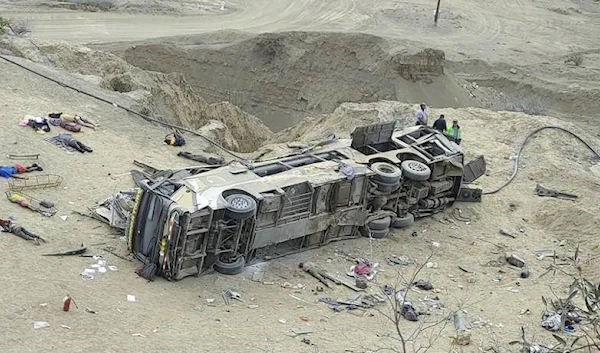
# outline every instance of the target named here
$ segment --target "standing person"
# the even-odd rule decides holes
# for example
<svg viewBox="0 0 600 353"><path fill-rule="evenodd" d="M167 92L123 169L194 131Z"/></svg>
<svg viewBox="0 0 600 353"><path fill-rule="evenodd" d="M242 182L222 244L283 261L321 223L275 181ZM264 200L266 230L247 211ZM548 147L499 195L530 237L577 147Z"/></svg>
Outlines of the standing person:
<svg viewBox="0 0 600 353"><path fill-rule="evenodd" d="M446 129L445 134L452 138L452 139L456 144L460 145L461 141L462 141L463 135L462 128L458 125L458 121L457 120L453 120L453 124Z"/></svg>
<svg viewBox="0 0 600 353"><path fill-rule="evenodd" d="M421 103L420 106L420 111L419 109L416 115L416 125L420 125L427 126L428 116L426 111L426 107L425 103Z"/></svg>
<svg viewBox="0 0 600 353"><path fill-rule="evenodd" d="M433 124L433 129L443 132L447 129L447 125L445 120L445 116L442 114Z"/></svg>
<svg viewBox="0 0 600 353"><path fill-rule="evenodd" d="M28 231L24 228L20 226L16 225L10 220L6 220L0 219L0 231L7 232L14 234L24 239L29 241L33 241L36 245L40 245L40 241L47 242L41 237Z"/></svg>

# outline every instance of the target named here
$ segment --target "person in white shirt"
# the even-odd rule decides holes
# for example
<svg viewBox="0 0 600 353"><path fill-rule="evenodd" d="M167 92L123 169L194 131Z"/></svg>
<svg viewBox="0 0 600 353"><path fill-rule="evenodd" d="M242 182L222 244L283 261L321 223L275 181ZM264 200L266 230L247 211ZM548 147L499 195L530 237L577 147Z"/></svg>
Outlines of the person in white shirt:
<svg viewBox="0 0 600 353"><path fill-rule="evenodd" d="M426 111L426 107L425 103L421 103L420 106L420 111L419 109L416 115L416 121L417 119L416 125L422 125L427 126L427 124L428 116Z"/></svg>

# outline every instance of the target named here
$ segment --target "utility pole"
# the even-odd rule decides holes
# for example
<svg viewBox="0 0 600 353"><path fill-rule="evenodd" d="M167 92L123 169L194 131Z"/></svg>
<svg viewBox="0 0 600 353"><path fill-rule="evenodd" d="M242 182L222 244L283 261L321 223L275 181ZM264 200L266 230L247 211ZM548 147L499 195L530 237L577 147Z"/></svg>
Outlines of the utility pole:
<svg viewBox="0 0 600 353"><path fill-rule="evenodd" d="M437 24L439 16L439 12L440 4L441 0L437 0L437 5L434 16L434 23L437 27Z"/></svg>

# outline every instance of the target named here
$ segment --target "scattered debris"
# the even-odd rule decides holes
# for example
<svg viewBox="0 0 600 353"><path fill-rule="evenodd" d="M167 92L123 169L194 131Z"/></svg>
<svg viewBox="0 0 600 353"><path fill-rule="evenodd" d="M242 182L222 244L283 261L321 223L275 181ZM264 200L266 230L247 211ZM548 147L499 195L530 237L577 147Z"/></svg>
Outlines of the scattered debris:
<svg viewBox="0 0 600 353"><path fill-rule="evenodd" d="M60 327L66 329L71 330L71 327L63 324L61 324Z"/></svg>
<svg viewBox="0 0 600 353"><path fill-rule="evenodd" d="M127 222L133 210L134 205L134 201L138 191L135 189L130 189L119 192L101 202L101 203L88 209L91 211L92 218L93 218L110 225L112 227L125 230L127 226Z"/></svg>
<svg viewBox="0 0 600 353"><path fill-rule="evenodd" d="M42 254L42 256L67 256L80 255L86 253L87 249L87 247L85 247L82 243L81 247L80 247L73 249L54 253Z"/></svg>
<svg viewBox="0 0 600 353"><path fill-rule="evenodd" d="M368 280L372 280L375 276L377 272L376 269L378 266L377 262L373 264L364 262L359 262L358 264L351 266L350 271L347 276L356 277L363 277Z"/></svg>
<svg viewBox="0 0 600 353"><path fill-rule="evenodd" d="M454 315L454 323L457 333L456 339L456 343L459 345L465 346L470 344L470 340L471 334L469 330L472 328L466 316L466 313L462 310L458 310Z"/></svg>
<svg viewBox="0 0 600 353"><path fill-rule="evenodd" d="M564 315L564 324L563 321L563 311L553 312L545 312L542 316L542 321L541 326L547 330L552 331L556 331L560 330L562 323L565 331L574 331L573 325L581 322L581 317L572 309L573 307L572 303L567 303L567 308Z"/></svg>
<svg viewBox="0 0 600 353"><path fill-rule="evenodd" d="M114 251L114 248L110 247L105 248L101 249L121 259L126 261L130 262L134 261L131 259L126 257L119 254Z"/></svg>
<svg viewBox="0 0 600 353"><path fill-rule="evenodd" d="M304 263L302 262L298 264L302 270L308 273L312 276L317 279L327 287L331 288L331 285L325 280L328 279L332 281L337 284L340 282L337 280L330 274L324 269L312 262L308 262Z"/></svg>
<svg viewBox="0 0 600 353"><path fill-rule="evenodd" d="M127 295L127 301L130 302L136 302L136 298L135 295Z"/></svg>
<svg viewBox="0 0 600 353"><path fill-rule="evenodd" d="M253 273L251 280L255 282L262 282L262 281L264 277L265 271L263 270L258 270Z"/></svg>
<svg viewBox="0 0 600 353"><path fill-rule="evenodd" d="M412 263L408 257L406 256L398 256L400 257L393 255L395 256L388 257L387 260L388 261L393 264L402 265L408 265Z"/></svg>
<svg viewBox="0 0 600 353"><path fill-rule="evenodd" d="M516 236L510 232L503 229L501 229L500 228L499 233L502 235L513 238L516 238Z"/></svg>
<svg viewBox="0 0 600 353"><path fill-rule="evenodd" d="M98 313L94 310L88 307L86 307L85 310L87 313L94 314Z"/></svg>
<svg viewBox="0 0 600 353"><path fill-rule="evenodd" d="M394 288L389 285L384 285L383 289L382 287L382 292L386 295L392 295L394 292Z"/></svg>
<svg viewBox="0 0 600 353"><path fill-rule="evenodd" d="M516 68L512 68L508 70L510 71L509 72L512 74L517 74L517 72L518 72Z"/></svg>
<svg viewBox="0 0 600 353"><path fill-rule="evenodd" d="M357 288L362 289L366 289L367 287L367 282L365 278L357 277L355 280L355 284Z"/></svg>
<svg viewBox="0 0 600 353"><path fill-rule="evenodd" d="M34 329L41 329L50 327L50 324L48 322L42 321L34 321L33 326Z"/></svg>
<svg viewBox="0 0 600 353"><path fill-rule="evenodd" d="M574 200L578 198L578 196L577 195L561 192L545 188L539 184L537 184L535 191L538 196L545 197L552 197L567 200Z"/></svg>
<svg viewBox="0 0 600 353"><path fill-rule="evenodd" d="M525 261L515 254L510 253L506 253L505 257L507 262L512 265L520 268L525 266Z"/></svg>
<svg viewBox="0 0 600 353"><path fill-rule="evenodd" d="M465 267L459 265L458 268L464 272L466 273L473 274L474 272L470 270Z"/></svg>
<svg viewBox="0 0 600 353"><path fill-rule="evenodd" d="M417 281L412 283L416 286L416 287L424 290L432 290L433 288L432 284L428 281L420 280Z"/></svg>
<svg viewBox="0 0 600 353"><path fill-rule="evenodd" d="M405 302L402 306L401 310L401 314L406 320L415 322L418 321L418 314L410 302Z"/></svg>
<svg viewBox="0 0 600 353"><path fill-rule="evenodd" d="M18 160L38 160L40 155L41 154L9 154L8 157L9 159Z"/></svg>
<svg viewBox="0 0 600 353"><path fill-rule="evenodd" d="M63 300L63 311L68 312L70 309L70 305L72 301L72 299L71 297L67 295Z"/></svg>
<svg viewBox="0 0 600 353"><path fill-rule="evenodd" d="M524 279L529 277L530 275L530 274L529 270L526 269L520 272L520 278L523 278Z"/></svg>
<svg viewBox="0 0 600 353"><path fill-rule="evenodd" d="M259 307L260 306L255 304L252 304L248 305L248 308L251 309L255 309Z"/></svg>
<svg viewBox="0 0 600 353"><path fill-rule="evenodd" d="M300 335L313 333L314 332L312 327L308 326L307 327L297 328L292 328L291 331L296 335Z"/></svg>
<svg viewBox="0 0 600 353"><path fill-rule="evenodd" d="M215 165L220 166L226 163L225 162L225 161L222 157L208 156L201 154L193 154L190 152L182 151L184 152L178 152L178 156L192 160L200 163L204 163L210 165Z"/></svg>

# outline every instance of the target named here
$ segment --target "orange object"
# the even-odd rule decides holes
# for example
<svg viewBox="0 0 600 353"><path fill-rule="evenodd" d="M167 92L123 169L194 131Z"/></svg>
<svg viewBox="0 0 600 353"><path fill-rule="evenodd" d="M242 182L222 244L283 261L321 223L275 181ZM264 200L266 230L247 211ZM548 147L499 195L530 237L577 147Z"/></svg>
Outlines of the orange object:
<svg viewBox="0 0 600 353"><path fill-rule="evenodd" d="M66 296L63 300L63 311L68 312L70 308L70 306L72 299L70 296Z"/></svg>

